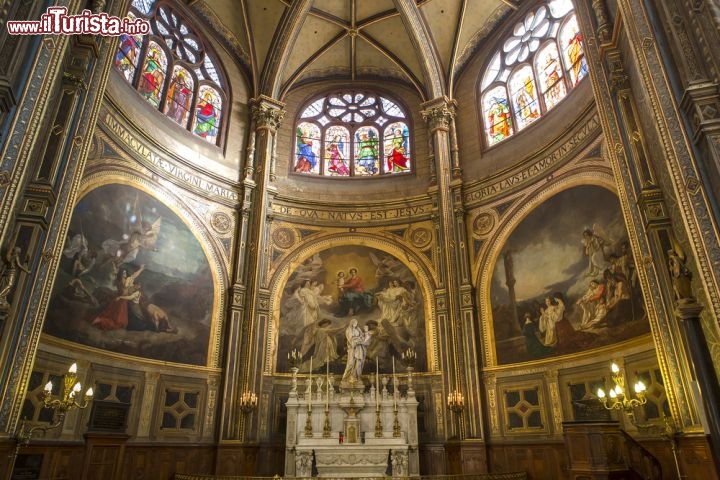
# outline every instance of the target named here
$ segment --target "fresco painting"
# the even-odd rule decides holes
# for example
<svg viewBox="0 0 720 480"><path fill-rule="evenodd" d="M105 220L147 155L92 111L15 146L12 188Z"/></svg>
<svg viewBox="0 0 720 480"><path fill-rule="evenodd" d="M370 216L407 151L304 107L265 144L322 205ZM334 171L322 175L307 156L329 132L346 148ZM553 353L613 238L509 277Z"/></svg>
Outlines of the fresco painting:
<svg viewBox="0 0 720 480"><path fill-rule="evenodd" d="M327 368L332 374L342 374L347 364L347 346L345 331L353 320L357 320L357 326L365 332L367 344L364 374L374 373L378 366L381 373L392 373L394 357L396 372L405 372L400 356L410 347L417 353L416 370L424 372L427 368L424 304L419 283L413 273L399 260L390 254L370 247L346 245L332 248L313 254L292 271L281 291L278 343L276 365L277 372L289 372L288 354L295 348L302 356L301 372L309 372L312 357L312 370L325 373Z"/></svg>
<svg viewBox="0 0 720 480"><path fill-rule="evenodd" d="M502 247L495 266L491 286L491 303L497 364L514 363L583 351L630 339L650 331L636 270L618 200L615 194L599 186L579 186L559 193L540 205L518 224Z"/></svg>
<svg viewBox="0 0 720 480"><path fill-rule="evenodd" d="M185 223L159 200L132 186L110 183L92 190L80 200L74 210L44 327L46 333L56 337L112 352L165 361L197 365L206 365L215 294L210 265L198 241Z"/></svg>

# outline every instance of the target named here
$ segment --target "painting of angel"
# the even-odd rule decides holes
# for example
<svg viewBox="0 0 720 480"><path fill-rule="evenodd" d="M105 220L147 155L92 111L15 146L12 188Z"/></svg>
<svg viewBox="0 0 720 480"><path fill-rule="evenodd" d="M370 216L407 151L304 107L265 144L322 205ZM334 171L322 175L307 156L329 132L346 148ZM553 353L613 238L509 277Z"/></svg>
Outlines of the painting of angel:
<svg viewBox="0 0 720 480"><path fill-rule="evenodd" d="M373 248L347 245L335 247L314 254L300 263L289 276L279 294L279 332L276 365L278 371L288 371L287 356L292 349L298 350L302 356L301 371L309 369L311 356L314 371L326 365L332 373L343 374L348 363L348 352L345 337L348 326L356 320L358 329L364 332L363 351L368 364L378 364L381 372L391 373L393 356L399 364L402 354L410 347L417 353L416 369L422 371L427 368L426 356L424 303L417 278L402 261L390 254Z"/></svg>
<svg viewBox="0 0 720 480"><path fill-rule="evenodd" d="M636 269L618 200L615 194L601 187L586 185L572 188L557 194L538 206L518 224L504 243L495 266L490 288L495 351L499 364L522 362L544 357L574 353L611 344L649 333L649 326L637 277Z"/></svg>
<svg viewBox="0 0 720 480"><path fill-rule="evenodd" d="M179 216L150 194L128 185L107 184L90 191L81 198L74 210L44 327L47 334L69 341L118 353L159 360L196 365L206 365L214 302L214 285L208 260L196 237Z"/></svg>

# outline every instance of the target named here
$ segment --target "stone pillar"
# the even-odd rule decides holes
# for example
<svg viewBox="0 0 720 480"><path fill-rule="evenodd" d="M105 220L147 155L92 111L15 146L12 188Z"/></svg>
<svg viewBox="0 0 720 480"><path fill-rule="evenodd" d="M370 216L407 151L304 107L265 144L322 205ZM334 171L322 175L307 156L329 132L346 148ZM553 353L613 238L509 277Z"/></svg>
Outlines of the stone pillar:
<svg viewBox="0 0 720 480"><path fill-rule="evenodd" d="M0 170L0 233L2 253L19 248L19 271L12 289L8 292L0 343L0 435L11 435L17 426L38 343L47 306L47 301L58 266L80 180L92 141L93 134L107 79L117 47L117 37L48 35L42 37L30 70L26 75L28 79L2 147ZM123 15L127 8L127 0L109 1L106 10L110 15ZM79 13L86 3L78 0L60 1L70 14Z"/></svg>
<svg viewBox="0 0 720 480"><path fill-rule="evenodd" d="M436 175L436 184L430 187L429 194L434 200L434 212L435 230L440 250L438 254L439 290L436 295L438 329L441 336L443 371L448 372L446 380L447 391L460 391L465 399L465 408L450 417L459 421L448 426L448 437L457 436L461 441L466 438L482 438L482 413L481 399L477 389L469 387L480 383L476 352L473 298L467 249L465 215L462 199L462 182L458 156L457 143L453 136L455 118L456 102L445 97L440 97L424 104L422 114L428 125Z"/></svg>
<svg viewBox="0 0 720 480"><path fill-rule="evenodd" d="M260 393L262 354L264 346L264 333L267 329L269 301L267 286L268 253L266 248L268 236L271 205L276 192L271 180L271 166L275 143L276 132L284 113L282 103L262 95L252 100L252 125L254 129L249 138L243 184L243 197L238 225L238 251L226 343L228 347L225 369L226 378L223 395L221 436L223 440L245 443L258 440L257 424L251 429L251 420L263 415L262 404L260 412L251 416L240 411L238 402L244 390Z"/></svg>

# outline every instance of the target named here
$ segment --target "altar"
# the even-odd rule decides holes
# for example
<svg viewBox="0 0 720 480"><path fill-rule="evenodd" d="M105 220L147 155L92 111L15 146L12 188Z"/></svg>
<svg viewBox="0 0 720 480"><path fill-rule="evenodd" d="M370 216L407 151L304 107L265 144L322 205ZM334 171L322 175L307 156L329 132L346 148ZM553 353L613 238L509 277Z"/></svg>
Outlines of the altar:
<svg viewBox="0 0 720 480"><path fill-rule="evenodd" d="M388 377L384 377L381 392L376 393L374 384L366 393L364 385L338 392L319 382L314 392L308 385L304 393L298 393L295 382L287 403L287 426L285 468L285 476L311 477L313 473L313 462L319 478L381 477L385 476L400 477L419 476L417 417L417 402L411 383L406 395L401 396L395 388L392 394L388 392Z"/></svg>

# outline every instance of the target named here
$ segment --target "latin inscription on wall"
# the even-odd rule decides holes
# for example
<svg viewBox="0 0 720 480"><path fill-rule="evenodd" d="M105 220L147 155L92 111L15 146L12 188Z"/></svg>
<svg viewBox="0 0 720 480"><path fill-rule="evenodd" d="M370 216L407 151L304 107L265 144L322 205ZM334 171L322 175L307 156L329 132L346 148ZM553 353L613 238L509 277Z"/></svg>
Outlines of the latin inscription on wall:
<svg viewBox="0 0 720 480"><path fill-rule="evenodd" d="M187 169L169 160L163 158L134 136L108 112L104 117L104 122L109 131L113 133L115 138L119 140L142 160L146 163L146 166L188 187L199 190L204 193L222 200L238 201L238 196L237 192L230 190L191 172Z"/></svg>

